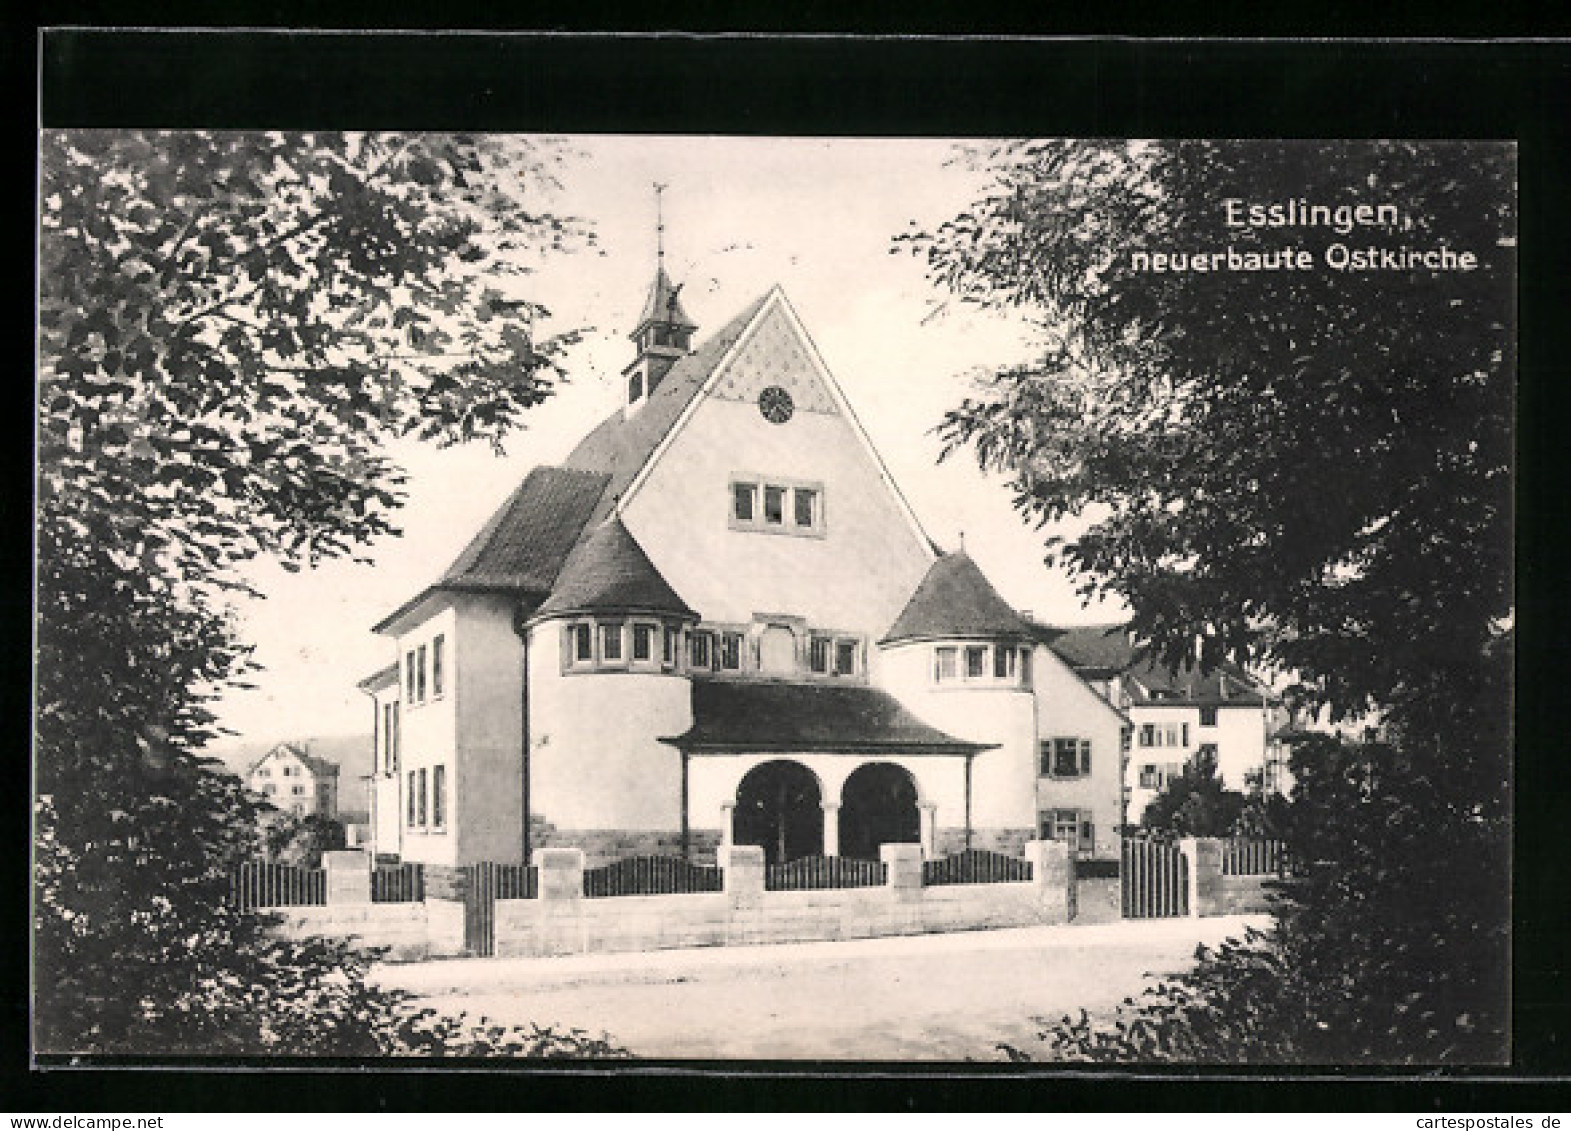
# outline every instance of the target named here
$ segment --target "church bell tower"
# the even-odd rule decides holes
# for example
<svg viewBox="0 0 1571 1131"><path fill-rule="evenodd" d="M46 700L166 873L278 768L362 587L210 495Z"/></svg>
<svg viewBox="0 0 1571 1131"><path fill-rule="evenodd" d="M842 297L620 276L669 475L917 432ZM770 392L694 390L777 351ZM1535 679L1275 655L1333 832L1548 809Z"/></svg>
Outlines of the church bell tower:
<svg viewBox="0 0 1571 1131"><path fill-rule="evenodd" d="M660 195L665 186L656 184L657 222L657 266L656 275L636 326L630 335L637 348L635 360L623 370L626 393L625 413L630 414L654 392L673 364L691 350L691 341L697 326L681 306L679 295L682 286L673 285L664 268L663 223L660 208Z"/></svg>

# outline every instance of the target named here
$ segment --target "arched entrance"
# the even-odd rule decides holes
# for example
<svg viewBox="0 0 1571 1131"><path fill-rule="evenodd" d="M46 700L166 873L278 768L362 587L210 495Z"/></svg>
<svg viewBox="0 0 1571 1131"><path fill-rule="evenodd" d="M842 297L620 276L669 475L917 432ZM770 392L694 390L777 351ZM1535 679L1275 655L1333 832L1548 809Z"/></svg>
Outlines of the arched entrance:
<svg viewBox="0 0 1571 1131"><path fill-rule="evenodd" d="M917 786L907 770L891 763L871 763L860 767L847 778L843 787L839 823L839 851L842 856L878 859L880 845L886 843L918 843L920 839Z"/></svg>
<svg viewBox="0 0 1571 1131"><path fill-rule="evenodd" d="M772 864L820 853L823 847L823 814L820 789L816 776L799 762L776 760L759 765L747 773L738 785L733 830L734 844L763 846L767 862Z"/></svg>

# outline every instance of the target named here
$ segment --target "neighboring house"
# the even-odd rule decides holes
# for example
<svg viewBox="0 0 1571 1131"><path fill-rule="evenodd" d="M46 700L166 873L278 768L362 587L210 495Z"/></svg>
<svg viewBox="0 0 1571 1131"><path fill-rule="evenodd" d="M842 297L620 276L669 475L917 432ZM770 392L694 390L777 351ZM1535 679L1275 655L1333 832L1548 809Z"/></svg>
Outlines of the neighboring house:
<svg viewBox="0 0 1571 1131"><path fill-rule="evenodd" d="M1208 749L1216 755L1220 777L1229 788L1244 791L1257 779L1269 791L1285 793L1290 786L1286 768L1286 745L1279 740L1287 715L1276 698L1263 684L1232 664L1204 673L1195 668L1174 672L1155 660L1139 660L1124 624L1068 627L1042 626L1041 639L1103 696L1128 714L1132 727L1125 781L1128 800L1127 822L1137 826L1147 805L1197 752Z"/></svg>
<svg viewBox="0 0 1571 1131"><path fill-rule="evenodd" d="M304 746L294 743L280 743L253 765L247 773L246 781L249 788L261 794L279 810L299 816L317 815L333 818L338 814L338 786L339 766L314 756Z"/></svg>
<svg viewBox="0 0 1571 1131"><path fill-rule="evenodd" d="M443 574L374 627L389 639L394 662L361 682L376 715L370 822L375 852L435 864L517 860L551 843L582 847L592 863L655 851L709 857L724 842L760 844L772 860L819 854L876 857L881 842L919 842L930 857L970 846L1013 850L1042 834L1072 841L1083 854L1117 855L1122 737L1130 720L1049 649L964 552L942 553L923 531L780 288L768 292L695 350L694 325L662 268L632 335L637 354L623 373L624 402L558 466L535 467Z"/></svg>

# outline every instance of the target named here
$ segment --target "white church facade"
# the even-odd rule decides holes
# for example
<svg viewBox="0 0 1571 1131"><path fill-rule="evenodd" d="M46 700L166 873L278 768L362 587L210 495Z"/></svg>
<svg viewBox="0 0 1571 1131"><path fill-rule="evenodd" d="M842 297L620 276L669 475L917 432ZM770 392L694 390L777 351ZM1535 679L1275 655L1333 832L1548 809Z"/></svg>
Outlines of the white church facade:
<svg viewBox="0 0 1571 1131"><path fill-rule="evenodd" d="M922 529L783 292L776 287L695 348L695 327L661 268L633 334L637 355L624 373L624 404L582 440L561 466L535 467L443 575L376 624L396 660L359 684L375 705L375 762L370 786L375 851L432 865L521 860L542 846L577 845L593 864L656 851L708 860L721 843L761 844L771 861L814 854L877 857L881 842L918 842L929 857L971 846L1015 852L1037 836L1070 841L1081 856L1117 856L1131 719L1044 641L1040 628L1008 605L964 552L943 552Z"/></svg>

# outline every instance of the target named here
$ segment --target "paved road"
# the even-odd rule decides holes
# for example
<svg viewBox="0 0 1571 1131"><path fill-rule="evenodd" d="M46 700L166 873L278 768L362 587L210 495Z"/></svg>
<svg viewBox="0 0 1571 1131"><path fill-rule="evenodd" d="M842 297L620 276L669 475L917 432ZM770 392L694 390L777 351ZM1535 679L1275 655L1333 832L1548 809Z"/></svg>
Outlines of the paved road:
<svg viewBox="0 0 1571 1131"><path fill-rule="evenodd" d="M1067 1013L1108 1011L1156 976L1186 969L1198 942L1214 944L1266 919L1258 916L1193 920L1134 921L863 940L531 959L462 959L383 967L379 979L408 989L445 1011L463 1011L505 1022L529 1022L606 1033L639 1056L666 1059L873 1060L998 1060L998 1042L1037 1049L1038 1018L1055 1019Z"/></svg>

